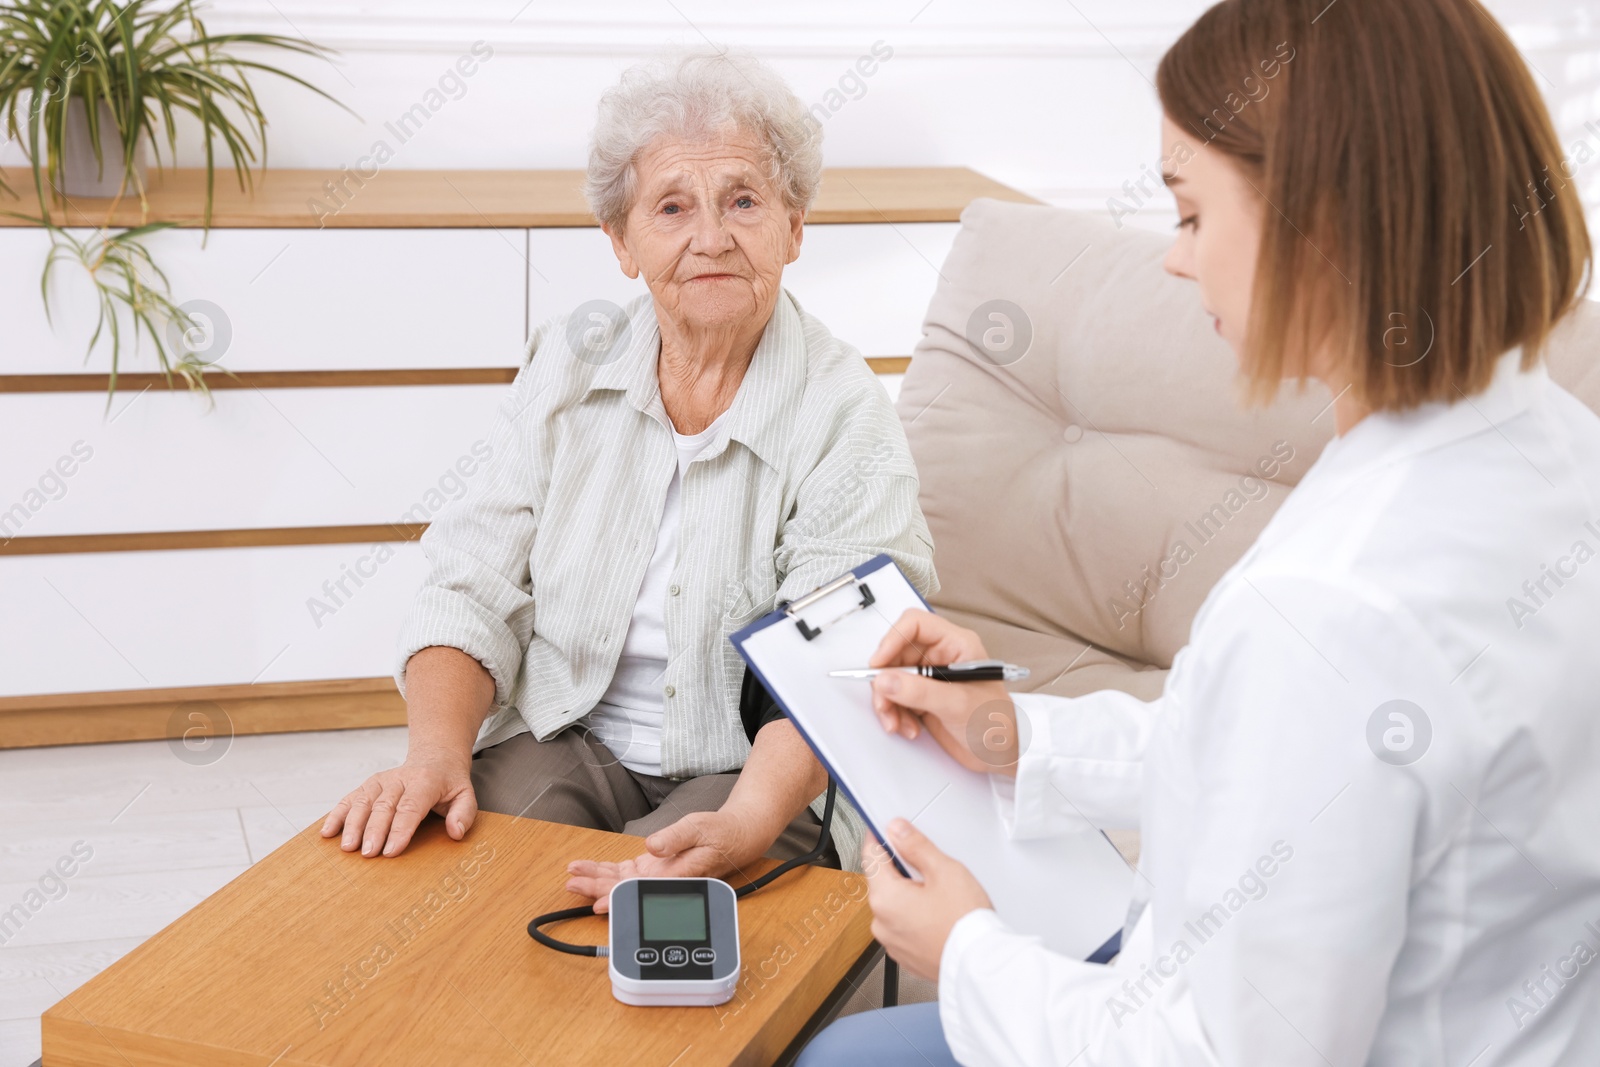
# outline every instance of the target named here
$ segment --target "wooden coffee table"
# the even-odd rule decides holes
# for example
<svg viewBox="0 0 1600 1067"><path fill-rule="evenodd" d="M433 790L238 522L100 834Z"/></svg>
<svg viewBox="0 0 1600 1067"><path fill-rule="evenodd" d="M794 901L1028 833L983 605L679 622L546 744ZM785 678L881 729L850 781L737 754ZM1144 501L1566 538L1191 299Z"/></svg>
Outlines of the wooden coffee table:
<svg viewBox="0 0 1600 1067"><path fill-rule="evenodd" d="M314 824L42 1015L43 1067L341 1067L360 1064L497 1067L629 1063L670 1067L786 1063L837 1010L882 952L872 940L862 876L814 867L792 872L740 902L742 974L736 998L721 1007L649 1008L624 1006L611 996L606 960L559 953L536 944L525 931L531 916L582 902L564 891L565 864L573 858L625 859L641 851L636 838L483 812L464 842L449 841L441 820L431 816L404 855L378 860L344 852ZM564 941L604 943L607 922L593 916L551 928Z"/></svg>

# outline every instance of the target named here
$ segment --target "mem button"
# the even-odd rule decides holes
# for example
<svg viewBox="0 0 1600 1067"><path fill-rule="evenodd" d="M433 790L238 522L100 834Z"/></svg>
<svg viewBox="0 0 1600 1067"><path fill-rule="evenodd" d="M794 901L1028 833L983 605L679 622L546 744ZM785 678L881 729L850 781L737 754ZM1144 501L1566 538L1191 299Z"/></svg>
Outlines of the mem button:
<svg viewBox="0 0 1600 1067"><path fill-rule="evenodd" d="M715 962L716 956L714 949L707 947L697 947L692 952L693 963L705 965L711 964Z"/></svg>
<svg viewBox="0 0 1600 1067"><path fill-rule="evenodd" d="M677 967L685 965L688 961L688 952L683 946L669 946L664 950L663 961L668 966Z"/></svg>
<svg viewBox="0 0 1600 1067"><path fill-rule="evenodd" d="M642 966L647 966L657 964L659 957L659 953L658 949L651 947L641 947L635 950L634 958L636 963Z"/></svg>

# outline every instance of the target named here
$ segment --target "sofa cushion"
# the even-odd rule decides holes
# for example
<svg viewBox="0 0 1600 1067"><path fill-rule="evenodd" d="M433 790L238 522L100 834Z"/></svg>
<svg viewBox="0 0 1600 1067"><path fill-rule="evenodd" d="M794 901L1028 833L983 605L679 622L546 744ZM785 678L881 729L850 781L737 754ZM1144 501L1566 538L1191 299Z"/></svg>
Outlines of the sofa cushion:
<svg viewBox="0 0 1600 1067"><path fill-rule="evenodd" d="M966 209L897 402L921 478L921 502L934 538L940 588L934 607L980 633L993 654L1031 666L1034 674L1018 688L1073 695L1108 686L1155 697L1206 593L1253 540L1334 433L1329 394L1319 385L1285 389L1272 407L1241 411L1234 354L1215 332L1191 282L1169 276L1161 266L1171 238L1116 226L1099 215L980 199ZM1600 307L1590 304L1563 326L1550 351L1551 375L1600 409Z"/></svg>

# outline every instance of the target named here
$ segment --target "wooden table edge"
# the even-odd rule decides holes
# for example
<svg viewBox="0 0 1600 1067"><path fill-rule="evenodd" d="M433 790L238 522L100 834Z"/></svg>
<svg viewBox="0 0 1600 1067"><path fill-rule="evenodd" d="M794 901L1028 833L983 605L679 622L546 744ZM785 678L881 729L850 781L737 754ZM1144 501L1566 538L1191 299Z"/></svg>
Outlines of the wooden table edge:
<svg viewBox="0 0 1600 1067"><path fill-rule="evenodd" d="M818 1034L838 1018L852 995L860 990L866 978L885 956L882 946L873 939L842 976L781 1053L772 1062L771 1067L792 1067L802 1052ZM44 1067L42 1056L31 1063L28 1067ZM85 1023L88 1027L93 1028L93 1023ZM137 1035L125 1035L136 1039Z"/></svg>

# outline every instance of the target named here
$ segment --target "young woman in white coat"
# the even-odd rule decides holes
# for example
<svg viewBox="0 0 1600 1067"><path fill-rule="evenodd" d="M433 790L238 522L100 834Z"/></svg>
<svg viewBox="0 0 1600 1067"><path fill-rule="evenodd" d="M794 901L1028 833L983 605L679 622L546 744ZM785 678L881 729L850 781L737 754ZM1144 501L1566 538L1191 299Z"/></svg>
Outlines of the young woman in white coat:
<svg viewBox="0 0 1600 1067"><path fill-rule="evenodd" d="M1121 956L1109 967L1068 960L1006 926L973 876L900 819L888 833L925 880L905 880L868 845L874 936L911 972L938 979L938 1001L841 1019L806 1050L801 1064L1134 1065L1550 1065L1600 1062L1600 418L1548 378L1539 356L1550 330L1585 294L1593 261L1573 176L1531 74L1504 32L1476 0L1227 0L1208 11L1171 49L1158 69L1164 173L1182 218L1166 269L1189 280L1235 353L1250 397L1270 397L1286 379L1317 379L1330 393L1337 434L1245 555L1212 589L1157 701L1104 691L1073 699L1007 693L1001 683L949 684L891 672L874 679L874 705L885 729L912 737L924 728L973 770L995 769L966 748L971 715L1012 708L1011 766L992 780L1015 837L1137 826L1143 850ZM874 664L944 663L987 655L978 636L932 614L907 612L878 651Z"/></svg>

